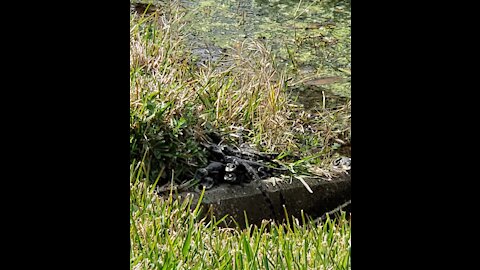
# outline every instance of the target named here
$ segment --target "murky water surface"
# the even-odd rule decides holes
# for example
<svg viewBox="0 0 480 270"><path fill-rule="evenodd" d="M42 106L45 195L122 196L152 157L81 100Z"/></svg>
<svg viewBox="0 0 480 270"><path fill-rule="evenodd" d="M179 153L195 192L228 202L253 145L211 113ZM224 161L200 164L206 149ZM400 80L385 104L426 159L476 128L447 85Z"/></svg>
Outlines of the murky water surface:
<svg viewBox="0 0 480 270"><path fill-rule="evenodd" d="M247 39L259 40L271 49L280 65L290 70L295 76L294 81L301 81L308 83L296 86L297 91L326 91L343 98L350 98L351 94L350 78L351 74L351 6L350 1L326 0L181 0L189 10L188 19L190 23L185 27L189 33L189 39L194 52L200 59L218 61L226 50Z"/></svg>

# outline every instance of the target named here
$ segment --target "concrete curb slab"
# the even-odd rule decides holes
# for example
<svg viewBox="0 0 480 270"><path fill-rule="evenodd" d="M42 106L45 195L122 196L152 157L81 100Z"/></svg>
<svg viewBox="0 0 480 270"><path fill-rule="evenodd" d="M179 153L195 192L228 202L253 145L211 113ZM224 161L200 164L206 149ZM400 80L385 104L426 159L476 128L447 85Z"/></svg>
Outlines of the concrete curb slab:
<svg viewBox="0 0 480 270"><path fill-rule="evenodd" d="M305 181L311 189L312 193L298 180L293 178L290 184L284 181L262 181L262 185L268 198L258 189L258 183L253 182L240 185L222 184L215 188L205 191L204 197L201 203L203 214L211 213L214 214L217 220L227 215L235 219L240 226L245 224L245 212L248 218L249 224L253 224L260 225L263 219L272 219L282 223L285 219L284 205L286 209L289 217L294 216L300 220L302 211L305 215L314 218L319 217L331 210L351 199L351 176L346 174L330 180L305 179ZM192 205L196 205L200 194L193 192L182 192L177 195L184 197L189 195L193 196L193 201ZM226 224L220 224L226 226L235 226L231 218L226 218Z"/></svg>

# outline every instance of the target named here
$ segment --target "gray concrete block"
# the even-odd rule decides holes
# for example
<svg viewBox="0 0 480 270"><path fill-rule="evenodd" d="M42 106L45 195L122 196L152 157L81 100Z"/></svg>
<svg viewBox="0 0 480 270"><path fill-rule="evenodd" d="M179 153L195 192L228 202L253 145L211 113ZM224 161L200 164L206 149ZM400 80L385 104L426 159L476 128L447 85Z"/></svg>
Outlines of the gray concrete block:
<svg viewBox="0 0 480 270"><path fill-rule="evenodd" d="M311 189L312 193L297 179L293 178L290 183L285 181L273 182L275 181L262 181L262 185L267 195L271 202L271 205L263 194L258 188L258 183L253 182L240 185L229 184L225 183L209 190L205 191L204 197L201 203L202 207L202 214L209 216L212 212L218 220L226 215L234 218L240 226L245 225L244 210L247 215L249 224L261 224L262 220L267 219L273 219L282 223L285 219L284 205L290 218L292 215L301 220L301 210L306 216L310 216L313 219L319 217L351 199L351 176L345 174L331 180L309 179L305 179L305 181ZM193 201L192 206L196 205L200 193L184 192L177 195L184 197L188 194L193 195ZM230 218L226 218L227 223L220 225L229 226L235 226Z"/></svg>

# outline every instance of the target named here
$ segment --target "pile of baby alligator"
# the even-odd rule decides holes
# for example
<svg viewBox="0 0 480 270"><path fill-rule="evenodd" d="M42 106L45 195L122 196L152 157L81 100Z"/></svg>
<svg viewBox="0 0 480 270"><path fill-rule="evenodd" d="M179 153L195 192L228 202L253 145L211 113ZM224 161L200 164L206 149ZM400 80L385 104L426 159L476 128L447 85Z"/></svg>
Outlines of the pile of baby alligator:
<svg viewBox="0 0 480 270"><path fill-rule="evenodd" d="M259 152L245 143L238 146L230 145L223 143L204 143L203 145L209 154L209 163L206 167L197 169L194 177L199 183L199 187L205 187L205 189L209 189L216 185L223 182L235 184L248 183L252 181L257 181L282 174L287 173L289 170L274 160L277 154Z"/></svg>

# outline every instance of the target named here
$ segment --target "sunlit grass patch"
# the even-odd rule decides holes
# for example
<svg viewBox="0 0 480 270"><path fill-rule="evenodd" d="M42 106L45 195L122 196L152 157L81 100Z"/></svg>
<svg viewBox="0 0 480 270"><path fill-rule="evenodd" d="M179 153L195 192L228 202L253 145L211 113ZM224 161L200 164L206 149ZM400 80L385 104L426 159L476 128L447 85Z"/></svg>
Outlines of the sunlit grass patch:
<svg viewBox="0 0 480 270"><path fill-rule="evenodd" d="M249 39L233 44L226 52L221 62L202 62L195 58L187 45L185 29L189 11L182 8L177 1L161 1L163 5L152 12L132 13L130 24L130 181L131 185L130 212L131 269L350 269L350 220L344 214L335 220L328 219L323 223L301 222L289 216L289 224L281 225L268 221L259 226L247 225L247 229L218 227L224 217L202 218L198 206L189 198L176 199L172 196L159 197L154 193L155 183L183 182L191 178L196 169L207 164L206 154L200 145L208 131L215 130L237 144L242 141L254 144L259 150L279 153L278 159L299 173L319 175L328 174L329 162L340 154L339 149L350 141L350 101L335 105L328 96L323 96L321 105L308 109L294 98L289 85L290 70L279 69L276 57L261 40Z"/></svg>
<svg viewBox="0 0 480 270"><path fill-rule="evenodd" d="M344 213L336 219L328 219L323 223L306 222L303 226L296 221L292 219L290 225L279 225L265 220L260 226L249 225L247 229L218 227L215 223L216 219L208 221L200 216L200 208L192 204L191 198L173 199L173 196L160 197L153 193L144 182L138 181L131 185L130 206L130 238L131 244L130 261L132 269L319 269L351 269L350 262L351 238L350 222Z"/></svg>
<svg viewBox="0 0 480 270"><path fill-rule="evenodd" d="M223 63L216 62L198 63L186 45L184 29L186 23L184 19L188 12L173 0L154 12L142 14L132 14L130 28L130 127L131 162L145 160L144 168L155 178L160 177L161 182L168 181L172 176L179 182L190 179L197 168L205 165L207 161L199 143L205 140L204 133L215 129L230 139L254 144L259 150L278 153L282 162L297 165L313 165L327 168L333 158L339 155L337 149L340 142L350 140L349 102L333 111L326 107L307 112L301 104L295 102L290 95L286 70L279 70L274 56L260 40L248 39L238 43L226 51ZM241 138L229 136L242 129Z"/></svg>

